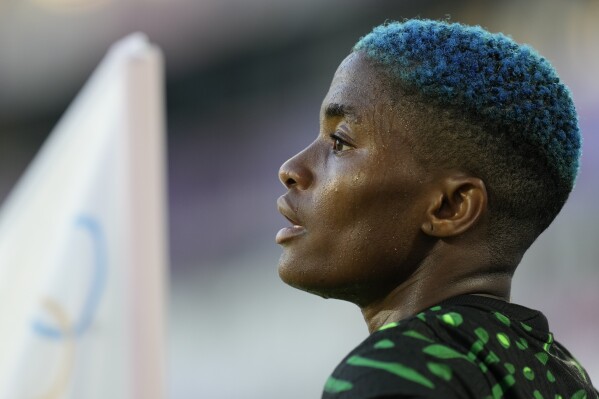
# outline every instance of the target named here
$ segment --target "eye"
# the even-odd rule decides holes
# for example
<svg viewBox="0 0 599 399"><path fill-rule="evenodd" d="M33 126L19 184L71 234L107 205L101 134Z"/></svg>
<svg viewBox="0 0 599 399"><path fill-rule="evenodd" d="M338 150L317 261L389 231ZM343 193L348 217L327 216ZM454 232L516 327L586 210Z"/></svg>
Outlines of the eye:
<svg viewBox="0 0 599 399"><path fill-rule="evenodd" d="M338 153L346 151L352 148L348 143L339 137L334 134L330 136L333 142L333 147L332 145L333 152Z"/></svg>

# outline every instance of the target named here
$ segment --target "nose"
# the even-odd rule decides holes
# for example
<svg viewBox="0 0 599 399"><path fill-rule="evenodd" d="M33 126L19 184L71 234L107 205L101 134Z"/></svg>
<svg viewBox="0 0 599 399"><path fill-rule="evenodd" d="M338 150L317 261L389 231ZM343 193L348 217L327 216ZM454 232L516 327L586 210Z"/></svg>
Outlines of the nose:
<svg viewBox="0 0 599 399"><path fill-rule="evenodd" d="M285 187L289 189L296 188L300 190L306 190L312 183L313 179L313 175L309 168L305 164L305 150L288 160L279 168L279 179Z"/></svg>

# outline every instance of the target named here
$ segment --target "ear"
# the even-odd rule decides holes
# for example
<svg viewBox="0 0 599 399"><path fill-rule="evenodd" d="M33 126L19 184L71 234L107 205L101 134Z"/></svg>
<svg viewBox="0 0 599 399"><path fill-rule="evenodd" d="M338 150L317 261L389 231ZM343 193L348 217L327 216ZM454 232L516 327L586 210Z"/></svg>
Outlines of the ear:
<svg viewBox="0 0 599 399"><path fill-rule="evenodd" d="M475 225L486 211L488 198L484 182L478 178L467 176L453 175L443 179L437 189L431 196L430 206L427 210L426 219L422 226L422 231L427 235L440 238L456 236L465 232Z"/></svg>

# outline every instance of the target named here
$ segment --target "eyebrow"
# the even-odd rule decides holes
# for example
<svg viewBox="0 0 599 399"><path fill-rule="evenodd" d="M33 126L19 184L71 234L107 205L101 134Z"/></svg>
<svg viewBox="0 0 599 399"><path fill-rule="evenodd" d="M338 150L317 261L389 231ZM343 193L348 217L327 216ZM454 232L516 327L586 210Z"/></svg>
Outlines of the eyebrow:
<svg viewBox="0 0 599 399"><path fill-rule="evenodd" d="M325 117L344 117L357 118L357 116L354 108L350 106L342 104L336 103L331 103L326 106L324 113Z"/></svg>

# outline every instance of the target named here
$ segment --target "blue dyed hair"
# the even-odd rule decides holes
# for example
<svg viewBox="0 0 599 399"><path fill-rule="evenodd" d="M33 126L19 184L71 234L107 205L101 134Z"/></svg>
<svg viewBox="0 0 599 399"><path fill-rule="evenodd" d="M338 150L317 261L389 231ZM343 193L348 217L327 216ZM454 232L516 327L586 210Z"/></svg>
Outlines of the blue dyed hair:
<svg viewBox="0 0 599 399"><path fill-rule="evenodd" d="M378 26L355 45L353 51L364 51L369 58L385 66L390 73L404 85L441 105L455 106L477 115L496 131L505 132L514 143L535 148L539 154L539 161L546 163L561 186L571 190L578 172L581 142L576 113L569 90L559 79L554 68L531 47L518 44L501 33L493 34L479 27L431 20L409 20L402 23L395 22Z"/></svg>

